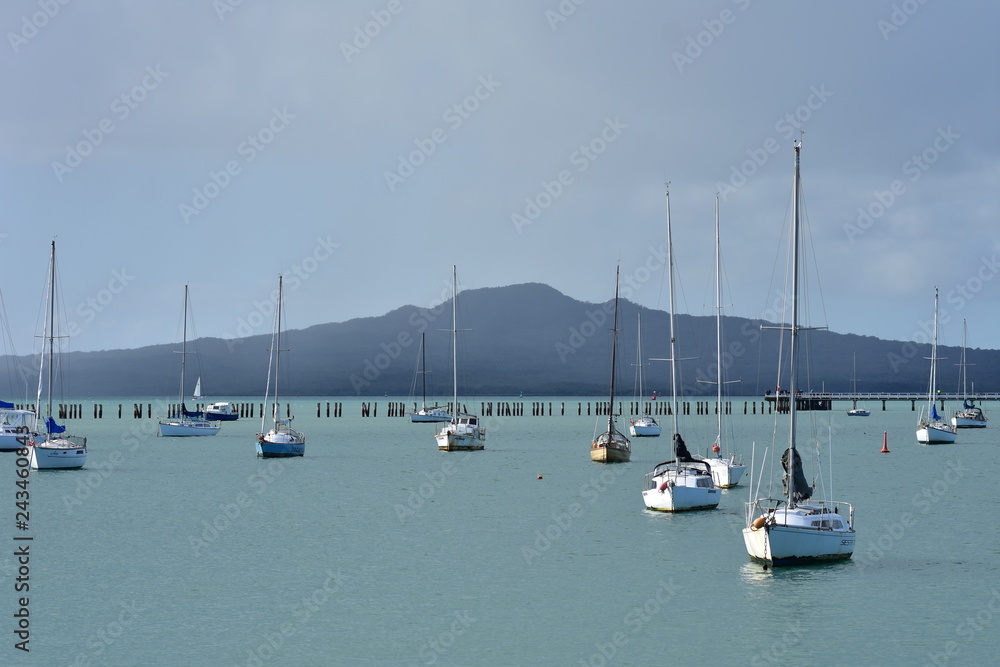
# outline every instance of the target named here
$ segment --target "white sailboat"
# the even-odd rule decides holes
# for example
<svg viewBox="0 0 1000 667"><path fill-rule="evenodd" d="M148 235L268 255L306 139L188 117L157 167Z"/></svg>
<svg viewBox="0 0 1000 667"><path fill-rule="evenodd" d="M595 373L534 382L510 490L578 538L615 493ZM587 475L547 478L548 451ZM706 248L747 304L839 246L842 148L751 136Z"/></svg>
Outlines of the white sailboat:
<svg viewBox="0 0 1000 667"><path fill-rule="evenodd" d="M630 421L630 436L635 437L660 437L662 429L654 416L646 413ZM642 369L644 362L642 354L641 331L641 312L637 316L637 360L636 364L637 372L637 401L644 401Z"/></svg>
<svg viewBox="0 0 1000 667"><path fill-rule="evenodd" d="M867 408L861 407L857 407L857 386L856 363L856 352L853 356L852 375L852 395L854 396L852 408L847 411L848 416L854 416L865 417L870 416L870 412Z"/></svg>
<svg viewBox="0 0 1000 667"><path fill-rule="evenodd" d="M44 327L45 331L39 371L39 379L32 439L29 443L29 467L33 469L72 469L81 468L85 465L87 456L87 440L85 436L65 435L66 427L57 424L53 416L52 405L52 396L54 377L54 340L58 337L55 330L55 285L56 281L55 254L55 240L51 246L47 301ZM48 396L44 404L41 399L44 387Z"/></svg>
<svg viewBox="0 0 1000 667"><path fill-rule="evenodd" d="M741 456L727 450L725 439L724 418L723 388L726 383L723 377L722 328L722 307L721 248L719 218L719 198L717 194L716 199L715 254L716 276L716 326L717 340L716 359L717 375L715 383L717 387L717 436L711 447L712 454L701 458L709 463L715 486L722 488L731 488L737 486L745 471Z"/></svg>
<svg viewBox="0 0 1000 667"><path fill-rule="evenodd" d="M935 286L934 301L934 309L930 366L928 397L926 412L922 409L916 432L917 442L921 444L950 444L956 441L957 431L955 426L947 423L937 414L935 402L936 392L936 381L938 325L938 290Z"/></svg>
<svg viewBox="0 0 1000 667"><path fill-rule="evenodd" d="M220 425L205 419L201 412L187 412L185 402L186 336L188 305L188 285L184 286L183 328L181 358L180 389L180 413L158 419L159 429L159 435L169 437L208 436L216 435L221 429ZM200 379L199 377L194 397L200 397Z"/></svg>
<svg viewBox="0 0 1000 667"><path fill-rule="evenodd" d="M438 449L444 451L458 451L481 450L485 447L486 431L484 427L480 425L478 416L461 412L458 401L457 379L457 269L453 264L453 297L452 301L453 321L451 332L453 336L452 344L453 354L453 392L452 415L450 422L441 429L435 436Z"/></svg>
<svg viewBox="0 0 1000 667"><path fill-rule="evenodd" d="M415 373L421 377L422 385L422 394L421 409L410 413L410 417L411 423L446 422L451 421L451 414L437 405L431 406L427 406L426 401L426 375L428 371L426 370L425 349L425 332L421 332L421 337L419 354L420 362L420 369Z"/></svg>
<svg viewBox="0 0 1000 667"><path fill-rule="evenodd" d="M13 404L0 401L0 447L0 451L15 451L26 446L30 439L35 419L35 412L30 410L21 410L15 409Z"/></svg>
<svg viewBox="0 0 1000 667"><path fill-rule="evenodd" d="M790 332L789 441L781 459L784 470L785 497L758 498L746 504L746 526L742 532L748 554L753 560L773 566L795 565L849 559L853 554L856 538L854 527L853 507L849 503L812 499L813 491L803 473L796 443L797 410L794 398L796 394L800 332L807 327L799 326L799 201L800 197L799 160L801 141L794 145L795 157L792 218L791 326L778 328Z"/></svg>
<svg viewBox="0 0 1000 667"><path fill-rule="evenodd" d="M609 463L628 462L630 458L630 442L626 436L617 429L614 409L615 399L615 385L617 366L617 328L619 293L619 269L616 269L616 280L613 323L612 332L612 347L610 393L608 408L607 430L593 438L590 450L590 457L593 462Z"/></svg>
<svg viewBox="0 0 1000 667"><path fill-rule="evenodd" d="M961 361L961 379L963 399L963 408L954 414L951 421L956 428L985 428L987 424L987 419L982 409L969 400L967 389L967 378L966 367L971 364L966 364L966 322L963 318L963 339Z"/></svg>
<svg viewBox="0 0 1000 667"><path fill-rule="evenodd" d="M269 458L280 458L304 456L306 438L303 433L292 428L291 423L294 417L289 415L281 417L281 405L279 399L279 389L281 342L281 324L283 289L283 279L280 275L275 312L275 323L272 337L265 400L266 404L270 387L272 361L274 372L274 392L271 412L272 424L271 429L264 433L267 417L262 413L261 432L257 434L256 450L258 457Z"/></svg>
<svg viewBox="0 0 1000 667"><path fill-rule="evenodd" d="M644 476L642 494L645 506L652 510L671 512L717 508L721 498L721 492L714 484L709 464L691 456L678 430L678 415L674 286L673 272L674 266L668 190L666 195L667 209L667 244L670 339L671 397L672 427L672 459L656 465L653 470Z"/></svg>

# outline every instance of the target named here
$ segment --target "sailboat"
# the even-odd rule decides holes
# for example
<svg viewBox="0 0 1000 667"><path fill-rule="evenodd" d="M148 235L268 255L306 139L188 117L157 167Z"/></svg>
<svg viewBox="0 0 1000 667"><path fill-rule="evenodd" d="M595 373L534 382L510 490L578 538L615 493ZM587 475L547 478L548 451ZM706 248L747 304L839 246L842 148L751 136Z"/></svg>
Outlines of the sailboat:
<svg viewBox="0 0 1000 667"><path fill-rule="evenodd" d="M957 434L956 427L947 423L937 414L935 402L936 392L937 343L938 335L938 290L935 286L931 357L927 407L926 412L922 409L916 432L917 442L921 444L950 444L955 442Z"/></svg>
<svg viewBox="0 0 1000 667"><path fill-rule="evenodd" d="M854 397L853 407L847 411L848 416L856 416L865 417L870 416L870 411L863 407L857 407L857 386L856 363L856 352L853 357L852 380L852 394Z"/></svg>
<svg viewBox="0 0 1000 667"><path fill-rule="evenodd" d="M759 498L746 503L746 526L742 532L746 548L751 559L773 566L795 565L849 559L853 554L856 537L852 504L822 500L811 500L814 491L805 479L796 445L797 412L795 399L797 379L800 331L807 328L799 325L799 242L800 227L799 202L801 191L799 170L801 141L794 143L795 162L794 166L792 224L791 327L777 327L790 333L789 437L788 446L781 457L784 473L784 497Z"/></svg>
<svg viewBox="0 0 1000 667"><path fill-rule="evenodd" d="M590 451L591 460L595 462L607 463L628 462L630 458L630 442L626 436L617 429L615 419L615 382L617 366L617 328L619 293L619 273L620 269L616 269L616 278L614 314L612 333L612 345L610 395L608 407L608 429L593 439Z"/></svg>
<svg viewBox="0 0 1000 667"><path fill-rule="evenodd" d="M644 476L642 495L645 506L652 510L672 512L717 508L721 498L721 491L715 487L709 463L696 459L690 453L678 429L678 407L677 386L674 284L673 271L674 267L668 190L666 195L667 219L667 243L670 343L671 391L672 435L672 459L656 465L653 470Z"/></svg>
<svg viewBox="0 0 1000 667"><path fill-rule="evenodd" d="M956 428L984 428L987 424L987 419L981 408L968 399L966 366L971 365L966 363L966 322L963 318L963 340L961 360L961 379L963 399L963 405L962 410L956 412L951 421Z"/></svg>
<svg viewBox="0 0 1000 667"><path fill-rule="evenodd" d="M657 437L661 435L661 427L653 415L646 413L631 421L629 430L632 437ZM636 395L637 399L641 401L644 395L643 390L642 372L643 364L641 337L641 312L637 316L637 360L636 364L637 372L637 380L638 390Z"/></svg>
<svg viewBox="0 0 1000 667"><path fill-rule="evenodd" d="M35 416L35 412L31 410L22 410L16 409L13 403L0 401L0 451L16 451L24 447L29 440Z"/></svg>
<svg viewBox="0 0 1000 667"><path fill-rule="evenodd" d="M709 463L715 486L722 488L731 488L737 486L745 471L745 467L737 455L731 452L724 453L726 446L724 440L724 420L723 387L725 383L723 376L722 328L722 307L721 252L719 217L719 198L717 194L716 199L716 224L715 228L716 246L715 260L716 268L716 326L717 340L716 359L717 375L715 383L717 387L717 436L711 447L712 454L701 458Z"/></svg>
<svg viewBox="0 0 1000 667"><path fill-rule="evenodd" d="M444 451L459 451L480 450L484 449L486 434L485 428L480 425L478 416L461 412L458 401L457 379L457 269L453 264L453 294L452 305L453 323L450 331L453 335L452 345L453 355L453 393L452 416L448 424L443 427L435 436L438 449Z"/></svg>
<svg viewBox="0 0 1000 667"><path fill-rule="evenodd" d="M159 426L159 435L170 437L205 436L215 435L221 430L221 426L206 419L202 412L187 412L185 402L186 336L189 295L188 285L184 286L183 328L181 358L180 389L180 414L163 417L158 420ZM200 377L195 392L195 397L200 397Z"/></svg>
<svg viewBox="0 0 1000 667"><path fill-rule="evenodd" d="M421 338L419 354L420 360L420 370L416 373L421 376L422 384L422 394L421 409L410 413L411 423L444 422L451 421L451 415L445 410L436 405L428 407L426 403L426 375L428 371L426 370L425 349L425 332L421 332Z"/></svg>
<svg viewBox="0 0 1000 667"><path fill-rule="evenodd" d="M265 396L265 404L270 387L272 361L274 370L274 395L271 412L272 426L265 434L266 416L262 414L261 432L257 434L256 450L258 457L271 458L304 456L306 435L290 427L294 416L287 415L283 418L280 413L278 378L280 377L281 331L282 300L283 296L283 279L280 275L275 312L275 324L272 339Z"/></svg>
<svg viewBox="0 0 1000 667"><path fill-rule="evenodd" d="M55 254L55 240L51 245L45 329L44 341L39 368L39 378L32 438L29 442L29 467L33 469L71 469L82 468L86 462L87 454L87 440L85 436L65 435L66 427L55 422L52 409L52 397L54 374L54 341L57 336L55 330L55 285L56 281ZM43 385L47 392L47 398L44 404L41 400Z"/></svg>

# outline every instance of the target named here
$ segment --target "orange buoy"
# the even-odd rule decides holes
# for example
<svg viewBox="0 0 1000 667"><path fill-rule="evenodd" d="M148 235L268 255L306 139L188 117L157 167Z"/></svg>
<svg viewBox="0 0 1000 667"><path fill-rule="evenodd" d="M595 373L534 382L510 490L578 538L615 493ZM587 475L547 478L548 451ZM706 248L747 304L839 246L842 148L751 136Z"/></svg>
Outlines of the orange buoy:
<svg viewBox="0 0 1000 667"><path fill-rule="evenodd" d="M887 446L887 432L884 432L882 450L881 448L880 453L890 453L890 451Z"/></svg>
<svg viewBox="0 0 1000 667"><path fill-rule="evenodd" d="M762 516L754 520L751 525L751 530L755 531L761 529L766 523L766 517Z"/></svg>

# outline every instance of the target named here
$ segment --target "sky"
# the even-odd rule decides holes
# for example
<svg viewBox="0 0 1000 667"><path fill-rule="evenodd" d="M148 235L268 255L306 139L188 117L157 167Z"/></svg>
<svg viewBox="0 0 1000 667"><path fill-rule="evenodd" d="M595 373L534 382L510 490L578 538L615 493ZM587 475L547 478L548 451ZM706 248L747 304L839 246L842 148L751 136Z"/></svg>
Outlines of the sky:
<svg viewBox="0 0 1000 667"><path fill-rule="evenodd" d="M191 288L190 336L237 337L271 332L271 302L279 273L285 276L286 325L291 328L381 315L407 303L427 308L448 297L453 263L462 289L540 282L585 302L611 299L618 262L632 302L665 311L666 184L669 188L680 313L713 315L714 199L719 195L728 315L775 319L792 181L793 142L801 138L804 205L810 233L807 254L818 275L824 324L839 332L926 343L935 286L941 294L941 344L960 345L964 318L970 347L1000 349L1000 144L997 119L1000 6L990 2L856 0L838 3L744 0L685 1L513 0L504 3L310 0L89 1L39 0L0 4L0 84L0 284L12 352L35 351L49 246L56 239L64 324L72 351L129 348L179 341L184 284Z"/></svg>

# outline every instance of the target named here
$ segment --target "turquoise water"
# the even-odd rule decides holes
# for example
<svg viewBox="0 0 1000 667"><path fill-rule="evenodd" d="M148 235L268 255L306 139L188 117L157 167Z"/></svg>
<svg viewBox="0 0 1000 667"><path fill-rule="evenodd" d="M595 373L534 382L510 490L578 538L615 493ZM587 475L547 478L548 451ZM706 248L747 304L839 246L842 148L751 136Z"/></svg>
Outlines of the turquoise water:
<svg viewBox="0 0 1000 667"><path fill-rule="evenodd" d="M438 453L431 426L383 416L361 417L360 401L344 400L343 418L316 418L316 398L295 402L296 426L309 436L304 459L262 461L254 456L255 419L230 423L212 438L170 439L154 437L155 420L116 419L118 399L103 401L105 419L93 419L89 402L70 430L90 437L88 469L30 474L30 530L15 530L16 456L0 455L0 511L8 544L0 556L0 613L5 619L0 663L6 665L753 665L993 664L1000 644L1000 550L996 495L998 427L961 433L956 445L922 447L914 442L915 414L908 403L870 404L871 418L847 418L847 403L802 424L833 443L835 497L855 504L858 552L847 563L766 571L748 560L740 532L749 483L725 492L716 511L671 515L646 512L640 496L642 475L667 456L668 438L633 440L633 461L608 467L588 461L596 417L575 415L578 399L545 399L566 404L566 416L530 417L530 398L525 398L526 416L490 420L486 451ZM30 654L15 649L18 568L13 537L30 535ZM733 426L747 463L771 444L773 417L742 414L743 399L734 400ZM714 416L682 417L682 431L692 451L701 451L713 438ZM808 476L817 474L807 436L800 443ZM987 401L983 409L1000 420L1000 409ZM878 453L887 430L891 455Z"/></svg>

